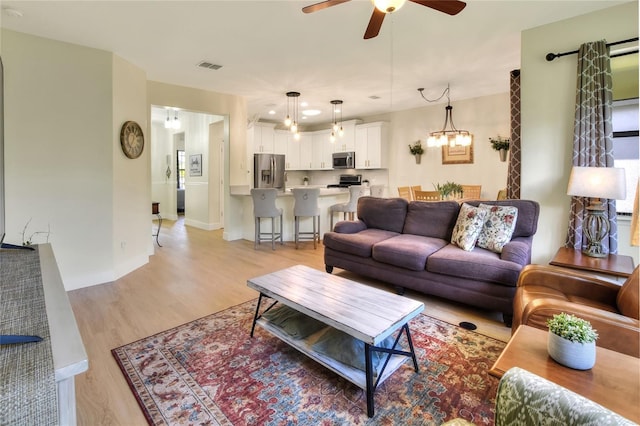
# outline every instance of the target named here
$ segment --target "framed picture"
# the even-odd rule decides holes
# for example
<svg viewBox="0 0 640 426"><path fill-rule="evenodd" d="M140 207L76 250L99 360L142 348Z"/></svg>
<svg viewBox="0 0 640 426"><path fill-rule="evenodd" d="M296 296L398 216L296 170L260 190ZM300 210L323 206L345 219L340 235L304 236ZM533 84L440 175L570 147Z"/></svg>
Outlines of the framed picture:
<svg viewBox="0 0 640 426"><path fill-rule="evenodd" d="M442 164L473 164L473 136L471 140L471 145L467 146L454 146L452 147L448 145L442 147Z"/></svg>
<svg viewBox="0 0 640 426"><path fill-rule="evenodd" d="M202 176L202 154L197 154L193 155L189 155L189 176L193 177L194 176Z"/></svg>

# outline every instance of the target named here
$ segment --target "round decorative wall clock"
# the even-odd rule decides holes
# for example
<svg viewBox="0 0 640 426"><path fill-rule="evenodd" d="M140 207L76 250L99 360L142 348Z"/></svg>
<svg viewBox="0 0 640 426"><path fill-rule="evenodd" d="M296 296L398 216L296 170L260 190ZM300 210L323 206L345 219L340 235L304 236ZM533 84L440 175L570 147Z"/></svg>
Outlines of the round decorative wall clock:
<svg viewBox="0 0 640 426"><path fill-rule="evenodd" d="M120 136L120 141L123 152L128 158L133 159L138 158L142 153L144 146L144 138L142 130L136 122L132 121L126 121L122 126Z"/></svg>

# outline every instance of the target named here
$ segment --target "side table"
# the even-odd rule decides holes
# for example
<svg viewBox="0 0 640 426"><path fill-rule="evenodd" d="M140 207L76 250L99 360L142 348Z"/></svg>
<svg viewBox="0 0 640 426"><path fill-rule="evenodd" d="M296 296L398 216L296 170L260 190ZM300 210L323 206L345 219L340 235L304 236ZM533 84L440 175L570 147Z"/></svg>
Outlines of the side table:
<svg viewBox="0 0 640 426"><path fill-rule="evenodd" d="M583 254L580 250L564 247L560 247L553 258L549 263L551 265L585 271L593 273L597 275L604 275L606 278L615 280L626 279L632 274L634 267L632 256L610 254L606 257L600 258L591 257Z"/></svg>
<svg viewBox="0 0 640 426"><path fill-rule="evenodd" d="M548 332L528 326L523 325L518 328L501 354L488 373L499 379L509 369L516 366L529 371L585 397L635 422L640 422L640 407L637 403L640 399L640 359L600 347L596 347L596 364L592 369L583 371L571 369L556 362L548 355L547 348Z"/></svg>

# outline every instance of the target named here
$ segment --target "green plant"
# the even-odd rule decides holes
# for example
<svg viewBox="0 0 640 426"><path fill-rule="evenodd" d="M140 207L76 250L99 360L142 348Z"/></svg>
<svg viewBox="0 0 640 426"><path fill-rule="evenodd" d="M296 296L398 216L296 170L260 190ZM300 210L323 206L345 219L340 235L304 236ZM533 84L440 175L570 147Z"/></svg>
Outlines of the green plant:
<svg viewBox="0 0 640 426"><path fill-rule="evenodd" d="M489 138L489 140L493 149L497 151L504 150L508 150L510 145L510 139L508 138L503 138L499 136L496 138Z"/></svg>
<svg viewBox="0 0 640 426"><path fill-rule="evenodd" d="M446 198L450 195L462 196L463 192L462 185L458 184L454 182L449 182L449 181L441 185L439 184L433 186L441 195L442 199Z"/></svg>
<svg viewBox="0 0 640 426"><path fill-rule="evenodd" d="M587 343L595 342L598 337L598 333L592 327L589 321L564 312L559 314L554 315L551 319L547 320L547 324L550 332L572 342Z"/></svg>
<svg viewBox="0 0 640 426"><path fill-rule="evenodd" d="M416 155L420 155L424 153L424 150L422 146L420 141L416 141L413 145L410 144L408 145L410 150L411 154Z"/></svg>
<svg viewBox="0 0 640 426"><path fill-rule="evenodd" d="M306 176L303 177L303 182L307 182L307 183L309 182L309 178Z"/></svg>
<svg viewBox="0 0 640 426"><path fill-rule="evenodd" d="M22 241L23 239L22 245L25 246L31 246L33 243L34 236L39 235L46 235L46 241L44 242L48 243L49 241L49 237L51 233L50 229L50 225L48 225L48 231L37 231L32 233L27 237L25 237L26 232L29 225L32 219L33 218L30 218L25 225L22 232Z"/></svg>

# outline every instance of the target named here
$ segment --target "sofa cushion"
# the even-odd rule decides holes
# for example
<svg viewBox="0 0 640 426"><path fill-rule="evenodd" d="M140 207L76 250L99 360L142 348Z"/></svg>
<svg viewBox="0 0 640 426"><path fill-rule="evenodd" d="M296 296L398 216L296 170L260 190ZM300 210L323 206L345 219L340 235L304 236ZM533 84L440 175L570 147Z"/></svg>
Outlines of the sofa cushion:
<svg viewBox="0 0 640 426"><path fill-rule="evenodd" d="M518 207L518 218L512 238L521 237L527 237L532 236L536 233L539 214L539 205L536 201L528 200L510 199L508 200L491 201L491 205L510 206ZM479 201L470 201L467 203L474 206L478 206L483 201Z"/></svg>
<svg viewBox="0 0 640 426"><path fill-rule="evenodd" d="M334 232L328 232L324 234L323 241L324 245L334 250L362 257L371 257L373 245L389 238L395 237L400 234L394 232L377 229L366 229L362 231L354 234L345 234Z"/></svg>
<svg viewBox="0 0 640 426"><path fill-rule="evenodd" d="M427 257L436 251L448 244L447 240L408 234L402 234L378 243L373 246L372 254L373 260L416 271L421 271L425 269Z"/></svg>
<svg viewBox="0 0 640 426"><path fill-rule="evenodd" d="M479 208L486 210L487 212L482 229L478 237L477 246L493 251L497 253L501 253L503 248L511 239L516 225L518 214L518 209L513 206L498 206L494 205L480 204Z"/></svg>
<svg viewBox="0 0 640 426"><path fill-rule="evenodd" d="M465 251L452 244L449 244L428 257L426 267L427 271L440 274L478 281L492 282L515 287L522 266L517 263L501 260L499 254L490 251L476 246L472 251Z"/></svg>
<svg viewBox="0 0 640 426"><path fill-rule="evenodd" d="M487 212L486 210L464 203L461 207L452 233L451 242L466 251L469 251L473 249L475 245L482 228Z"/></svg>
<svg viewBox="0 0 640 426"><path fill-rule="evenodd" d="M403 229L407 211L408 200L400 198L391 198L387 199L367 196L359 198L357 212L358 218L366 224L367 228L376 228L397 233L401 233Z"/></svg>
<svg viewBox="0 0 640 426"><path fill-rule="evenodd" d="M403 230L403 234L411 234L442 239L449 241L459 213L460 207L458 203L454 201L428 202L414 201L409 203Z"/></svg>

